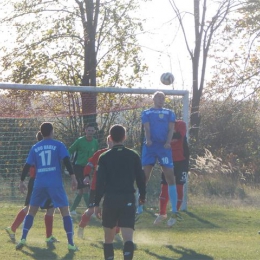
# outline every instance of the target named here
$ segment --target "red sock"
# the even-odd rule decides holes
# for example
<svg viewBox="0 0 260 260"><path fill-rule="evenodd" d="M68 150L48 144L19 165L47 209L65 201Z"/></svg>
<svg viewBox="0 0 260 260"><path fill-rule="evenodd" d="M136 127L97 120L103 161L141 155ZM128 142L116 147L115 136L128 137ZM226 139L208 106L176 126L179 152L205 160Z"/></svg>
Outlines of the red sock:
<svg viewBox="0 0 260 260"><path fill-rule="evenodd" d="M120 227L116 226L116 229L115 234L119 234L120 232Z"/></svg>
<svg viewBox="0 0 260 260"><path fill-rule="evenodd" d="M27 213L27 211L26 213L23 209L21 210L20 210L15 219L12 225L11 226L11 230L14 232L16 232L16 230L20 225L23 221Z"/></svg>
<svg viewBox="0 0 260 260"><path fill-rule="evenodd" d="M52 236L53 224L53 216L49 215L45 215L45 220L46 234L46 238L50 238L48 237Z"/></svg>
<svg viewBox="0 0 260 260"><path fill-rule="evenodd" d="M179 184L177 186L176 184L177 191L177 195L178 199L177 204L177 210L179 211L181 207L183 200L183 185Z"/></svg>
<svg viewBox="0 0 260 260"><path fill-rule="evenodd" d="M85 228L83 227L86 227L88 225L88 221L89 222L91 217L86 215L85 212L81 217L81 222L80 220L79 227Z"/></svg>
<svg viewBox="0 0 260 260"><path fill-rule="evenodd" d="M168 189L168 185L166 184L162 184L161 187L161 191L159 199L160 203L160 215L165 215L167 212L167 205L169 200Z"/></svg>

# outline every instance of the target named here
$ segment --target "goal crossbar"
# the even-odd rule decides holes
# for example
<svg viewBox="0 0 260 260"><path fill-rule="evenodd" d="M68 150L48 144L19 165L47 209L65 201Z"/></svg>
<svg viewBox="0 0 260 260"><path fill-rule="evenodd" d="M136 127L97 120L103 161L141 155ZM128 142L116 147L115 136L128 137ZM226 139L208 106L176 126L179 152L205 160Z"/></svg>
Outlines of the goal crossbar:
<svg viewBox="0 0 260 260"><path fill-rule="evenodd" d="M159 89L131 88L127 88L105 87L81 86L54 85L23 84L11 83L0 82L0 89L5 90L9 89L16 90L20 90L43 91L49 91L53 92L57 91L76 92L111 93L137 94L152 94ZM183 98L182 103L183 101L183 120L186 124L188 129L189 123L189 91L185 90L173 90L161 89L159 90L163 92L167 95L182 96Z"/></svg>
<svg viewBox="0 0 260 260"><path fill-rule="evenodd" d="M189 91L185 90L180 90L158 89L132 88L127 88L105 87L81 86L54 85L49 85L27 84L22 84L12 83L0 82L0 90L19 90L42 91L46 91L55 92L60 91L69 92L102 93L108 93L131 94L154 94L157 90L164 92L165 95L174 96L182 96L182 119L186 124L189 130ZM187 192L188 178L187 182L184 187L184 200L182 206L182 210L187 210ZM187 131L187 140L189 137L189 131Z"/></svg>

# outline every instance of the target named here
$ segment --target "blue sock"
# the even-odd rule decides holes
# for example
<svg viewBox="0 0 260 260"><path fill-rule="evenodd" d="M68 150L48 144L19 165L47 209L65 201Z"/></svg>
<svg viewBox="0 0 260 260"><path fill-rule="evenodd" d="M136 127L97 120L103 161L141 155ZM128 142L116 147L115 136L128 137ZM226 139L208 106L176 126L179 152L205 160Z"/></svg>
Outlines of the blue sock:
<svg viewBox="0 0 260 260"><path fill-rule="evenodd" d="M72 216L64 216L63 219L64 228L67 234L68 244L69 242L69 244L74 246L73 237L74 233L73 235L73 223L71 217Z"/></svg>
<svg viewBox="0 0 260 260"><path fill-rule="evenodd" d="M31 215L26 215L24 222L23 228L22 235L21 239L26 239L28 233L33 224L34 217Z"/></svg>
<svg viewBox="0 0 260 260"><path fill-rule="evenodd" d="M140 214L143 213L143 205L140 205L137 207L136 214Z"/></svg>
<svg viewBox="0 0 260 260"><path fill-rule="evenodd" d="M168 191L169 197L172 207L172 212L175 213L177 212L177 191L175 183L174 185L168 185Z"/></svg>

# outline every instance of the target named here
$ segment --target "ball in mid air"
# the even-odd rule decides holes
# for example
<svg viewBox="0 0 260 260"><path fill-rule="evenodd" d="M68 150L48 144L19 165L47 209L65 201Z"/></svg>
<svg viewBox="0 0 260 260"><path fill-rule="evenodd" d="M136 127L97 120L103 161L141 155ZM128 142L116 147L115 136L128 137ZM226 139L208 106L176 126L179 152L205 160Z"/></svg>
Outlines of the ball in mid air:
<svg viewBox="0 0 260 260"><path fill-rule="evenodd" d="M169 85L173 83L174 81L174 77L172 73L168 72L162 74L160 79L163 84L165 85Z"/></svg>

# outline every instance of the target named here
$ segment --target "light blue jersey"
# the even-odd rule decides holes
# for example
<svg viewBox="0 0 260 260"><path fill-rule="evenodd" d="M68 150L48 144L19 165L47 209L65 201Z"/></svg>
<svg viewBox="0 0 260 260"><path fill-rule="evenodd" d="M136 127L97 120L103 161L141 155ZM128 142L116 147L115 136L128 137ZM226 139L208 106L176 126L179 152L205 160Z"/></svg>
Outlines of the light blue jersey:
<svg viewBox="0 0 260 260"><path fill-rule="evenodd" d="M62 142L52 139L44 139L33 146L30 151L26 163L35 166L36 172L36 176L34 186L34 188L39 187L46 187L50 188L57 187L63 187L62 180L62 175L61 162L65 157L69 156L68 150Z"/></svg>
<svg viewBox="0 0 260 260"><path fill-rule="evenodd" d="M175 116L174 112L168 109L163 108L159 109L153 108L146 110L143 111L141 116L142 120L142 124L149 122L150 127L150 131L151 141L154 143L162 143L164 144L167 140L168 133L169 129L169 124L170 122L174 123L175 121Z"/></svg>

